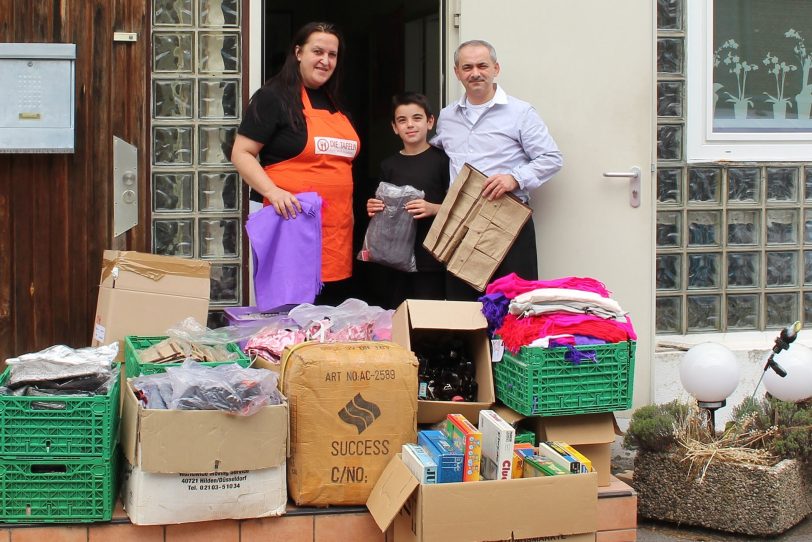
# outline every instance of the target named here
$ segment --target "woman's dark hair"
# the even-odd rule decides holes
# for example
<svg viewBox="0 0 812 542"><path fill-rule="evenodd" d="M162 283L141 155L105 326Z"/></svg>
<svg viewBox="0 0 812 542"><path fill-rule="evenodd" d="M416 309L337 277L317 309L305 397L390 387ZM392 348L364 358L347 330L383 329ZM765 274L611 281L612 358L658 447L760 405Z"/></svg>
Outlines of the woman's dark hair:
<svg viewBox="0 0 812 542"><path fill-rule="evenodd" d="M280 99L283 107L289 116L292 125L297 131L305 128L301 95L302 81L299 64L296 54L297 47L303 47L312 34L321 32L333 35L338 39L338 53L335 69L329 80L321 87L337 111L344 111L338 98L341 75L343 70L344 40L336 26L331 23L323 22L310 22L300 28L294 36L287 52L284 64L280 71L264 84L271 87Z"/></svg>
<svg viewBox="0 0 812 542"><path fill-rule="evenodd" d="M427 97L420 93L408 91L394 95L392 99L392 116L394 120L396 110L399 106L412 104L417 105L423 109L427 119L433 116L429 102Z"/></svg>

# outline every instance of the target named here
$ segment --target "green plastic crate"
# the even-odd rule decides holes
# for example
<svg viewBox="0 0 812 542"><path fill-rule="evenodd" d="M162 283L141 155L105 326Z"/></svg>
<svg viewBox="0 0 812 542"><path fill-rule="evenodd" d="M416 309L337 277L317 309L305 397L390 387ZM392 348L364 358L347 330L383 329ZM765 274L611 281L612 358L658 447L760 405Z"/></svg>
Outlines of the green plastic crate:
<svg viewBox="0 0 812 542"><path fill-rule="evenodd" d="M95 460L79 459L75 460L65 459L19 460L0 459L0 522L11 523L52 523L109 521L112 516L118 489L119 463L119 453L116 449L110 458Z"/></svg>
<svg viewBox="0 0 812 542"><path fill-rule="evenodd" d="M536 436L533 431L517 429L514 442L517 444L522 443L526 443L531 444L535 446L537 445Z"/></svg>
<svg viewBox="0 0 812 542"><path fill-rule="evenodd" d="M129 378L141 375L145 375L165 372L168 367L179 367L182 363L142 363L137 351L142 350L159 343L167 338L166 336L156 337L126 336L125 341L125 360L126 376ZM226 345L226 349L230 352L237 354L238 358L232 361L201 362L201 365L208 366L215 366L230 363L237 363L243 367L248 367L251 363L249 358L243 352L236 343L231 343Z"/></svg>
<svg viewBox="0 0 812 542"><path fill-rule="evenodd" d="M509 407L524 415L552 416L610 412L631 408L633 389L634 361L636 341L580 346L573 347L586 355L594 352L597 362L584 360L577 365L568 360L569 348L550 348L522 347L517 356L505 351L502 361L494 364L494 376L497 398Z"/></svg>
<svg viewBox="0 0 812 542"><path fill-rule="evenodd" d="M69 457L102 459L110 456L118 441L120 382L118 375L120 365L116 364L116 378L106 396L87 397L65 396L43 397L0 395L0 457L17 459L24 458L38 458ZM0 385L4 385L10 377L10 368L0 375Z"/></svg>

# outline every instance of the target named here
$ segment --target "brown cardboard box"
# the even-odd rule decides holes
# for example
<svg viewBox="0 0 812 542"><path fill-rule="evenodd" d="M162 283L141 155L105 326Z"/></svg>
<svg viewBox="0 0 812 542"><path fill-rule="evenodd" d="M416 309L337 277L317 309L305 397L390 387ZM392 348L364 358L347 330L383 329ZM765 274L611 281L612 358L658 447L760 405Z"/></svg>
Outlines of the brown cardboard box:
<svg viewBox="0 0 812 542"><path fill-rule="evenodd" d="M482 292L515 240L520 230L533 214L531 209L510 193L493 201L480 197L487 176L466 163L450 188L422 245L437 259L446 264L448 271Z"/></svg>
<svg viewBox="0 0 812 542"><path fill-rule="evenodd" d="M400 451L403 444L416 441L417 393L417 361L414 354L396 344L385 342L324 343L308 342L284 350L281 391L288 399L291 411L290 430L290 458L288 462L288 488L291 496L298 505L361 505L365 503L373 486L391 458Z"/></svg>
<svg viewBox="0 0 812 542"><path fill-rule="evenodd" d="M284 404L265 407L252 416L238 416L218 411L189 411L144 409L136 399L129 381L124 389L121 428L121 446L128 463L122 488L122 496L126 511L134 524L145 525L226 519L236 519L279 515L285 512L287 497L285 474L288 434L288 407Z"/></svg>
<svg viewBox="0 0 812 542"><path fill-rule="evenodd" d="M593 473L567 476L439 484L420 484L398 456L392 459L373 490L367 502L367 506L380 529L385 532L394 522L394 542L468 542L474 540L501 541L528 539L564 540L568 542L594 542L597 528L597 475Z"/></svg>
<svg viewBox="0 0 812 542"><path fill-rule="evenodd" d="M494 410L511 425L527 428L535 432L539 441L547 441L554 440L566 442L591 460L594 469L598 475L598 486L604 487L610 485L611 465L611 448L616 436L622 434L612 413L590 414L548 417L526 417L503 405L498 405Z"/></svg>
<svg viewBox="0 0 812 542"><path fill-rule="evenodd" d="M477 402L455 402L422 400L418 401L418 423L422 424L442 422L449 413L461 413L472 423L478 420L480 410L488 409L495 401L495 396L490 353L490 344L487 334L487 322L481 311L482 305L478 302L415 300L406 300L398 308L393 316L392 327L392 338L394 342L411 350L413 339L421 336L453 331L464 340L470 353L474 358L478 388Z"/></svg>
<svg viewBox="0 0 812 542"><path fill-rule="evenodd" d="M119 361L123 359L123 340L127 335L156 336L166 335L166 330L188 317L193 317L203 325L207 322L210 286L210 263L205 261L127 251L106 250L104 254L93 334L90 343L94 346L119 341Z"/></svg>

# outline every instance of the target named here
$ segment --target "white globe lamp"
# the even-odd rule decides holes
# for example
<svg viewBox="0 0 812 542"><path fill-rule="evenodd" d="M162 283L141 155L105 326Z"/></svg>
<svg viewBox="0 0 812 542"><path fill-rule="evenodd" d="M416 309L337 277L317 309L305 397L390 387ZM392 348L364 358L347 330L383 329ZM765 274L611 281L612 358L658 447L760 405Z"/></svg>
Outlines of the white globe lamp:
<svg viewBox="0 0 812 542"><path fill-rule="evenodd" d="M797 402L812 398L812 349L801 344L792 344L788 349L777 354L774 359L787 375L783 377L774 371L768 371L764 376L764 383L768 392L777 399L790 402Z"/></svg>
<svg viewBox="0 0 812 542"><path fill-rule="evenodd" d="M715 428L714 414L717 409L725 406L727 397L734 392L738 385L740 377L740 367L734 353L722 344L710 342L696 344L687 351L680 364L679 372L682 385L697 401L697 405L708 410L710 427Z"/></svg>

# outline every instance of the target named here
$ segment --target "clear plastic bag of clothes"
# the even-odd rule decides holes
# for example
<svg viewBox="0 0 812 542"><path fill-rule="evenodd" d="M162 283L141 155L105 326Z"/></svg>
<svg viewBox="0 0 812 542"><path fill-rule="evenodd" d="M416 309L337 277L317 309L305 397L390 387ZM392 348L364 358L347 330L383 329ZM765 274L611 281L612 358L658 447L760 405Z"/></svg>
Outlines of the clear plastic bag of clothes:
<svg viewBox="0 0 812 542"><path fill-rule="evenodd" d="M55 345L38 352L24 354L14 358L10 358L5 361L10 368L10 376L5 385L14 388L27 384L39 384L64 382L74 379L80 379L98 380L101 384L111 378L113 363L118 352L118 342L107 345L75 349L64 345Z"/></svg>
<svg viewBox="0 0 812 542"><path fill-rule="evenodd" d="M195 345L223 346L249 336L251 329L247 328L226 327L214 329L210 329L200 323L194 317L188 317L167 330L167 336L177 344L182 347L186 356L190 356ZM233 352L228 352L224 347L218 351L218 361L234 361L240 356Z"/></svg>
<svg viewBox="0 0 812 542"><path fill-rule="evenodd" d="M381 314L394 311L387 311L377 306L371 306L361 300L354 298L349 298L336 307L325 305L302 304L292 309L289 313L289 317L297 323L304 331L307 339L322 342L336 342L374 340L377 322L379 332L384 333L380 328L386 323L384 319L380 319ZM391 332L391 316L388 324Z"/></svg>
<svg viewBox="0 0 812 542"><path fill-rule="evenodd" d="M182 366L169 368L165 373L141 376L131 380L132 385L145 408L181 410L220 410L239 415L252 415L264 406L283 403L284 399L277 387L278 379L277 373L264 369L243 368L236 364L228 364L211 367L202 366L187 360Z"/></svg>
<svg viewBox="0 0 812 542"><path fill-rule="evenodd" d="M362 248L358 255L359 260L373 262L407 272L417 272L414 248L416 233L416 222L405 208L405 204L412 200L424 198L424 192L409 185L397 186L390 183L381 182L376 190L375 197L384 202L384 210L375 214L371 219L367 230Z"/></svg>

